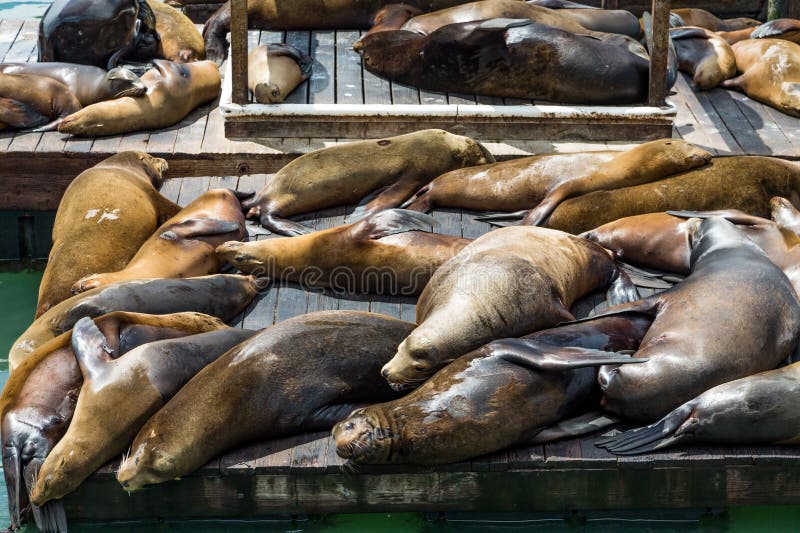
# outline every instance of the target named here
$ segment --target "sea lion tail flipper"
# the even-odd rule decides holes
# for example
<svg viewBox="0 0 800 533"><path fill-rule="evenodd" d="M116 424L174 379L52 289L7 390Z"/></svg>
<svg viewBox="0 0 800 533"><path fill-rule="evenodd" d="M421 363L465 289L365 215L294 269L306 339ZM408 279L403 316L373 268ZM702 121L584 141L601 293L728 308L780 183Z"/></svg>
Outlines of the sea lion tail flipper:
<svg viewBox="0 0 800 533"><path fill-rule="evenodd" d="M111 359L110 355L111 351L106 338L91 318L83 317L74 325L72 335L72 346L81 371L85 379L92 380L104 372L106 365Z"/></svg>
<svg viewBox="0 0 800 533"><path fill-rule="evenodd" d="M741 89L744 81L744 76L747 74L742 74L742 75L722 81L720 86L724 88L735 89Z"/></svg>
<svg viewBox="0 0 800 533"><path fill-rule="evenodd" d="M682 280L682 278L666 273L646 270L618 261L618 263L629 277L636 287L659 289L663 290L671 288L677 282Z"/></svg>
<svg viewBox="0 0 800 533"><path fill-rule="evenodd" d="M195 218L186 220L182 222L171 225L168 230L161 233L159 237L163 239L172 241L180 239L194 239L200 237L212 235L221 235L244 230L238 222L211 218Z"/></svg>
<svg viewBox="0 0 800 533"><path fill-rule="evenodd" d="M40 507L32 505L32 509L35 522L39 530L43 533L68 533L68 525L62 501L60 500L50 500Z"/></svg>
<svg viewBox="0 0 800 533"><path fill-rule="evenodd" d="M63 116L46 124L31 130L33 132L38 132L57 131L58 127L63 121L65 117Z"/></svg>
<svg viewBox="0 0 800 533"><path fill-rule="evenodd" d="M402 209L391 209L370 215L353 225L348 232L356 240L376 240L390 235L413 231L420 231L431 232L433 228L440 226L439 222L429 215L414 211Z"/></svg>
<svg viewBox="0 0 800 533"><path fill-rule="evenodd" d="M509 362L541 371L558 372L581 368L617 364L641 363L646 362L648 358L632 358L630 355L578 347L558 347L527 339L512 339L493 340L488 346L490 355L500 357Z"/></svg>
<svg viewBox="0 0 800 533"><path fill-rule="evenodd" d="M640 296L635 285L623 268L618 267L606 293L609 305L618 305L639 300Z"/></svg>
<svg viewBox="0 0 800 533"><path fill-rule="evenodd" d="M5 98L0 98L0 122L11 126L17 128L25 129L37 127L47 123L49 119L22 102L17 100Z"/></svg>
<svg viewBox="0 0 800 533"><path fill-rule="evenodd" d="M552 426L546 428L537 433L533 438L525 443L530 445L541 444L567 438L572 438L594 432L608 427L618 423L620 420L605 413L597 412L590 412L579 416L564 420Z"/></svg>
<svg viewBox="0 0 800 533"><path fill-rule="evenodd" d="M2 461L8 499L8 507L12 530L21 527L22 517L27 500L25 495L22 491L24 483L22 472L21 450L13 443L3 445ZM5 429L4 431L3 438L10 437L5 435Z"/></svg>
<svg viewBox="0 0 800 533"><path fill-rule="evenodd" d="M616 455L632 455L649 452L667 447L679 442L691 439L691 433L682 433L683 427L692 428L693 412L698 399L694 399L677 408L660 420L652 425L627 431L614 436L596 441L595 445L605 449Z"/></svg>
<svg viewBox="0 0 800 533"><path fill-rule="evenodd" d="M588 322L602 317L617 316L631 314L642 314L647 316L656 317L661 304L661 298L660 294L655 294L651 296L637 301L614 306L590 316L578 319L572 321L559 323L558 326Z"/></svg>
<svg viewBox="0 0 800 533"><path fill-rule="evenodd" d="M775 37L792 31L796 31L800 30L800 21L792 19L782 18L784 19L776 19L765 23L759 26L751 33L750 38L752 39L775 38Z"/></svg>
<svg viewBox="0 0 800 533"><path fill-rule="evenodd" d="M274 216L269 213L261 213L259 221L263 227L268 230L279 235L292 236L307 234L313 231L311 229L296 222Z"/></svg>
<svg viewBox="0 0 800 533"><path fill-rule="evenodd" d="M565 188L557 187L556 189L547 194L541 202L527 214L523 221L522 225L533 226L539 226L543 224L561 202L568 198L569 194Z"/></svg>
<svg viewBox="0 0 800 533"><path fill-rule="evenodd" d="M271 43L267 45L267 54L269 55L289 57L295 61L300 69L301 73L301 82L307 80L310 76L312 72L313 60L310 56L290 44L282 43Z"/></svg>
<svg viewBox="0 0 800 533"><path fill-rule="evenodd" d="M476 217L476 220L486 222L495 225L494 221L509 220L521 220L525 218L529 212L529 209L520 211L505 213L485 213Z"/></svg>

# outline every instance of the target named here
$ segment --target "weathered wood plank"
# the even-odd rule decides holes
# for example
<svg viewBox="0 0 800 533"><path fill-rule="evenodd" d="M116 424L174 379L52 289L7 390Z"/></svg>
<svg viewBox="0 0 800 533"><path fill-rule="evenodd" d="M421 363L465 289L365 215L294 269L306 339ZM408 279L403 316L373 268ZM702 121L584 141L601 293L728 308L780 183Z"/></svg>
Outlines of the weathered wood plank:
<svg viewBox="0 0 800 533"><path fill-rule="evenodd" d="M361 58L353 49L353 44L359 39L360 35L358 31L336 31L336 102L342 104L364 104L364 98L361 74Z"/></svg>
<svg viewBox="0 0 800 533"><path fill-rule="evenodd" d="M309 103L335 103L336 97L335 77L336 73L336 31L315 31L311 37L311 55L314 60L312 75L309 81Z"/></svg>
<svg viewBox="0 0 800 533"><path fill-rule="evenodd" d="M299 51L309 54L310 48L311 33L307 31L288 31L285 38L286 43L296 47ZM286 103L302 103L304 104L308 102L309 82L307 79L295 89L285 100Z"/></svg>

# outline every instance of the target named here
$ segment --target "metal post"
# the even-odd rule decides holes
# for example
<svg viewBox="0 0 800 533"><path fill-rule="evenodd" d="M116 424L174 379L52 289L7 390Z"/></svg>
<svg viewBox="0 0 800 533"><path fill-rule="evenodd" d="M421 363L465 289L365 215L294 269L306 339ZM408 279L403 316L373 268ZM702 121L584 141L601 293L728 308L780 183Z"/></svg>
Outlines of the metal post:
<svg viewBox="0 0 800 533"><path fill-rule="evenodd" d="M230 27L231 39L231 57L232 89L232 102L242 105L249 103L248 76L248 41L247 0L231 0L231 23Z"/></svg>
<svg viewBox="0 0 800 533"><path fill-rule="evenodd" d="M786 0L769 0L768 5L768 19L769 21L785 17L786 15Z"/></svg>
<svg viewBox="0 0 800 533"><path fill-rule="evenodd" d="M670 0L652 0L652 40L650 44L650 80L648 104L655 107L662 107L666 105L667 89L666 85L669 42L669 24Z"/></svg>

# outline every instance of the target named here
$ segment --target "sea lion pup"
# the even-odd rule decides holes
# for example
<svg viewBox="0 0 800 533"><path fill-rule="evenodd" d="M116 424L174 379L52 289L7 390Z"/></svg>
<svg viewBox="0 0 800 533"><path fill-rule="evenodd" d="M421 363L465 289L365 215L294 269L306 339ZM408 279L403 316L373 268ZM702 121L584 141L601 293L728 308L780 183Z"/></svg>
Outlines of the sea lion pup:
<svg viewBox="0 0 800 533"><path fill-rule="evenodd" d="M49 501L61 498L78 488L85 479L111 458L125 451L144 422L164 405L200 370L233 347L255 335L255 331L237 328L230 328L202 333L181 338L155 341L136 348L116 359L111 359L107 353L107 339L90 318L83 318L77 322L73 330L72 344L84 381L79 393L73 418L66 433L44 461L30 497L32 503L41 506Z"/></svg>
<svg viewBox="0 0 800 533"><path fill-rule="evenodd" d="M596 190L611 189L653 181L707 164L713 158L710 153L686 142L674 139L662 139L642 144L624 152L610 151L539 155L506 161L489 165L456 170L440 176L424 187L409 201L408 210L428 211L436 207L447 207L477 210L506 211L525 210L526 216L531 206L538 206L530 216L535 220L546 217L560 203L568 198Z"/></svg>
<svg viewBox="0 0 800 533"><path fill-rule="evenodd" d="M604 9L564 0L527 0L527 5L534 5L555 10L560 14L568 16L585 28L594 31L626 35L633 38L639 38L641 31L639 20L629 11L618 9Z"/></svg>
<svg viewBox="0 0 800 533"><path fill-rule="evenodd" d="M306 227L285 218L330 207L356 204L370 194L377 195L363 207L363 216L400 205L422 186L437 176L454 169L494 162L494 157L479 143L469 138L451 134L442 130L429 129L385 139L359 141L321 149L304 155L292 161L267 181L266 186L252 198L241 202L249 218L257 219L268 230L285 235L299 235L311 231Z"/></svg>
<svg viewBox="0 0 800 533"><path fill-rule="evenodd" d="M51 78L24 74L0 74L0 122L11 128L20 129L38 128L37 132L55 129L65 117L81 109L80 103L64 84Z"/></svg>
<svg viewBox="0 0 800 533"><path fill-rule="evenodd" d="M336 291L412 295L419 294L437 268L458 253L470 240L452 236L430 233L430 228L438 223L432 217L411 211L394 209L375 213L358 222L299 236L269 239L246 243L229 242L217 247L217 254L241 271L271 278L293 281L308 287L328 287Z"/></svg>
<svg viewBox="0 0 800 533"><path fill-rule="evenodd" d="M416 317L419 325L400 345L394 358L383 367L381 373L394 388L399 389L415 386L456 358L496 339L521 336L573 319L568 309L575 300L588 293L608 287L609 299L616 304L638 298L635 287L606 251L596 244L561 232L532 227L520 226L495 230L475 240L449 261L436 270L418 300Z"/></svg>
<svg viewBox="0 0 800 533"><path fill-rule="evenodd" d="M311 74L313 61L309 56L291 45L277 43L267 45L263 44L253 49L248 56L248 87L253 94L257 102L268 104L281 103L296 87L309 78Z"/></svg>
<svg viewBox="0 0 800 533"><path fill-rule="evenodd" d="M204 193L157 229L122 270L90 275L75 282L71 290L75 294L110 284L131 280L153 278L187 278L218 273L224 263L215 253L216 247L230 240L240 240L246 236L245 222L240 203L233 192L227 189L212 189Z"/></svg>
<svg viewBox="0 0 800 533"><path fill-rule="evenodd" d="M72 328L77 320L86 316L94 318L114 311L125 311L152 314L163 314L190 311L199 312L213 316L222 316L233 301L237 304L237 313L242 311L262 288L260 281L251 276L229 275L217 275L183 279L161 279L128 281L94 289L72 297L55 306L35 320L14 343L9 353L9 363L11 372L32 352L42 345ZM223 293L226 298L218 298Z"/></svg>
<svg viewBox="0 0 800 533"><path fill-rule="evenodd" d="M775 108L784 113L800 117L800 45L785 40L769 39L750 39L736 43L732 46L736 59L739 76L722 83L723 87L742 91L753 99Z"/></svg>
<svg viewBox="0 0 800 533"><path fill-rule="evenodd" d="M632 311L653 316L654 320L634 357L647 357L649 361L641 365L601 368L598 379L604 394L603 404L606 410L627 419L650 422L659 419L680 405L716 385L775 368L796 350L800 318L800 304L796 293L785 274L771 262L765 253L730 222L717 216L697 222L690 234L691 244L691 274L681 283L664 292L639 301L611 308L597 316L620 316Z"/></svg>
<svg viewBox="0 0 800 533"><path fill-rule="evenodd" d="M770 21L763 24L754 29L750 36L751 39L778 39L787 40L795 43L800 44L800 20L784 18Z"/></svg>
<svg viewBox="0 0 800 533"><path fill-rule="evenodd" d="M180 207L157 192L168 166L166 161L138 151L126 151L112 156L79 174L68 186L59 204L52 231L52 246L40 286L36 314L36 319L55 305L70 297L72 285L84 276L97 272L115 271L124 268L142 245L161 223L180 211Z"/></svg>
<svg viewBox="0 0 800 533"><path fill-rule="evenodd" d="M715 88L723 81L733 77L737 74L736 63L733 51L730 46L723 38L708 30L698 27L685 27L670 29L670 36L675 46L680 70L692 75L694 84L698 89L707 90Z"/></svg>
<svg viewBox="0 0 800 533"><path fill-rule="evenodd" d="M555 209L545 225L551 228L578 234L627 216L676 210L705 211L736 209L755 216L766 217L770 216L770 198L774 196L791 197L796 196L800 190L800 167L797 163L776 158L752 156L714 158L708 165L651 183L605 191L597 191L564 201Z"/></svg>
<svg viewBox="0 0 800 533"><path fill-rule="evenodd" d="M137 98L129 97L93 104L65 118L59 126L59 132L82 136L97 136L110 135L163 128L176 124L197 107L216 98L219 94L221 82L217 65L209 60L183 64L162 60L153 60L154 68L147 71L140 80L147 86L147 93Z"/></svg>
<svg viewBox="0 0 800 533"><path fill-rule="evenodd" d="M800 444L800 417L794 401L800 389L800 362L788 366L721 384L707 391L677 408L657 422L649 426L624 432L596 442L596 445L618 455L632 455L650 452L679 444L700 443L729 445Z"/></svg>
<svg viewBox="0 0 800 533"><path fill-rule="evenodd" d="M639 316L629 322L619 318L565 326L543 331L523 338L494 341L479 349L456 359L409 395L393 401L356 410L332 429L338 455L356 463L393 463L444 464L468 459L516 445L544 442L597 430L615 421L595 412L590 416L574 417L599 408L599 388L597 384L597 367L604 364L623 364L639 362L628 355L616 354L613 350L635 350L650 325L649 317Z"/></svg>
<svg viewBox="0 0 800 533"><path fill-rule="evenodd" d="M50 62L48 63L0 63L0 73L11 74L23 74L48 77L63 83L76 98L82 106L125 96L139 96L145 93L147 89L138 76L126 68L118 67L107 71L99 67L69 63Z"/></svg>
<svg viewBox="0 0 800 533"><path fill-rule="evenodd" d="M671 10L671 15L679 17L682 22L681 26L695 26L707 29L711 31L734 31L761 25L760 21L753 19L744 17L727 19L720 19L708 11L696 8L680 8Z"/></svg>
<svg viewBox="0 0 800 533"><path fill-rule="evenodd" d="M3 469L5 476L12 527L20 527L21 516L28 504L28 493L43 461L66 431L71 419L83 379L72 349L70 330L40 347L21 364L8 379L0 397L0 416L2 420ZM95 323L105 336L112 356L117 357L140 345L162 339L180 337L228 327L220 319L193 312L160 315L114 312L95 319ZM41 530L54 530L40 523L52 514L47 510L33 509ZM231 319L236 315L236 307L234 303L222 318Z"/></svg>
<svg viewBox="0 0 800 533"><path fill-rule="evenodd" d="M423 14L422 11L410 5L401 3L390 4L378 11L373 20L372 26L366 34L369 34L383 31L400 29L407 21L416 16Z"/></svg>
<svg viewBox="0 0 800 533"><path fill-rule="evenodd" d="M170 61L186 63L205 59L205 51L204 40L192 21L180 11L160 0L147 0L147 4L153 11L156 21L156 30L159 36L158 47L158 56Z"/></svg>
<svg viewBox="0 0 800 533"><path fill-rule="evenodd" d="M413 329L414 325L384 315L350 311L323 311L298 316L278 323L237 347L203 370L141 428L131 447L131 454L121 463L117 478L126 491L137 490L148 484L160 483L191 473L212 458L241 444L304 432L329 429L358 406L397 397L379 376L380 367L390 358L399 342Z"/></svg>

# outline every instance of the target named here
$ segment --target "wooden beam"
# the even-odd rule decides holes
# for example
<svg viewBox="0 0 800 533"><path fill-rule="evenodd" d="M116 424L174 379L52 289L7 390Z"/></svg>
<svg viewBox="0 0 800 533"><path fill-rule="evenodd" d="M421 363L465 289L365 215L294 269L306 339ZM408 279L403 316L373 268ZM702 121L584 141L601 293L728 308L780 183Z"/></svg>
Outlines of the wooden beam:
<svg viewBox="0 0 800 533"><path fill-rule="evenodd" d="M247 57L248 53L247 18L247 0L231 0L231 46L232 96L232 102L243 105L249 103L248 74Z"/></svg>
<svg viewBox="0 0 800 533"><path fill-rule="evenodd" d="M667 89L666 85L669 42L669 24L670 0L652 0L652 37L650 45L650 80L648 105L658 107L666 106Z"/></svg>
<svg viewBox="0 0 800 533"><path fill-rule="evenodd" d="M769 0L768 5L768 20L773 20L785 17L786 15L786 0Z"/></svg>

